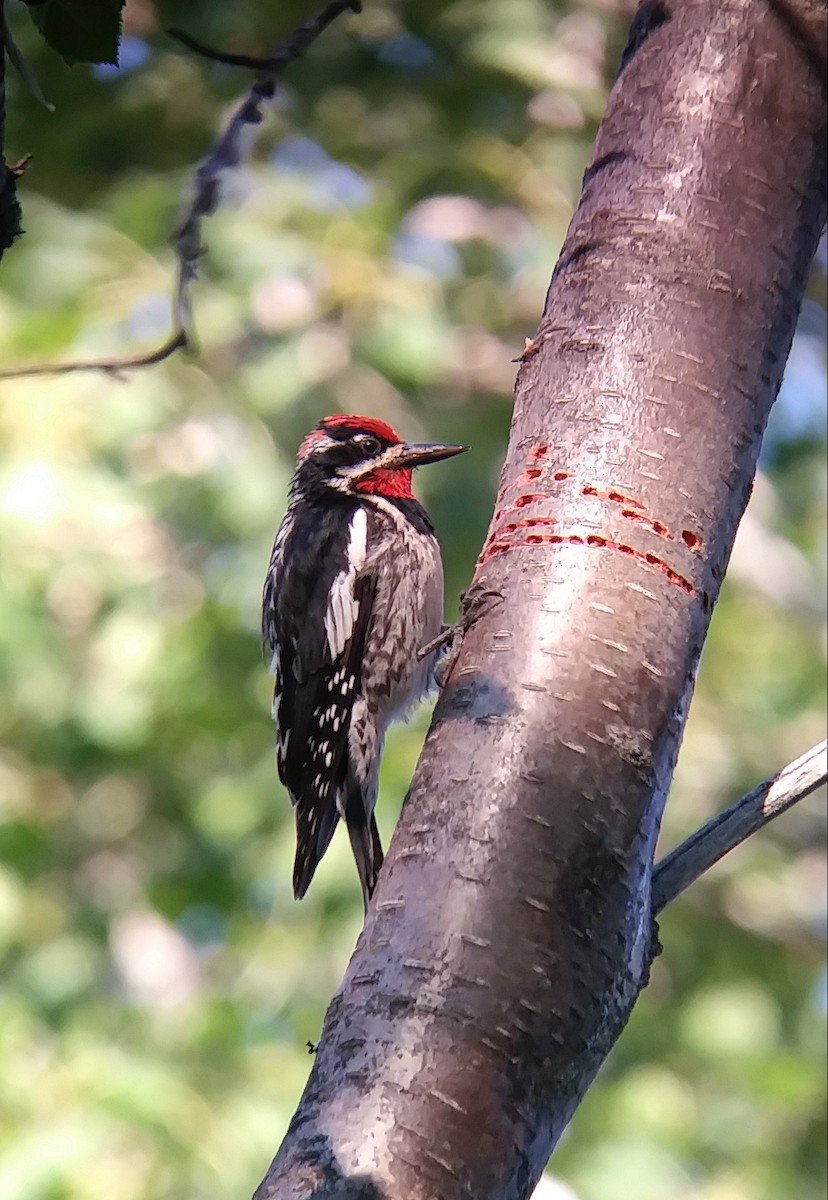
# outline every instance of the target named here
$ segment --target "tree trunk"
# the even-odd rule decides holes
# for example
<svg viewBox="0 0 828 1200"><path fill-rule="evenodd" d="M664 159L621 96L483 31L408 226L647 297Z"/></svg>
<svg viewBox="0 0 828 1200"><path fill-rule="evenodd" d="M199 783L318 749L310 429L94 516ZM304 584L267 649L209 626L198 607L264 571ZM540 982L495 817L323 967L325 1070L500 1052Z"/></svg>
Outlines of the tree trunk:
<svg viewBox="0 0 828 1200"><path fill-rule="evenodd" d="M16 195L16 173L6 162L4 154L6 99L5 75L7 51L5 26L2 11L2 3L0 3L0 258L22 231L20 207Z"/></svg>
<svg viewBox="0 0 828 1200"><path fill-rule="evenodd" d="M780 382L813 252L825 218L824 0L669 0L640 6L536 335L518 372L514 418L498 501L475 578L500 589L504 599L473 626L442 696L356 952L326 1017L319 1050L300 1106L256 1199L516 1200L527 1196L645 984L654 945L650 901L652 856L705 634L751 484L763 429Z"/></svg>

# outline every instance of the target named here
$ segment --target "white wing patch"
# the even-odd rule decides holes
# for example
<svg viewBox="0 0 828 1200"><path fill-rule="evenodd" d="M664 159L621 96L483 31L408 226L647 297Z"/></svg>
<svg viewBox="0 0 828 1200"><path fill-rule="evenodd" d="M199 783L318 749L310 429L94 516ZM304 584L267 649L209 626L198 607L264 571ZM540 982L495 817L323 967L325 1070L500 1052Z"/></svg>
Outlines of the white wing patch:
<svg viewBox="0 0 828 1200"><path fill-rule="evenodd" d="M271 709L272 720L277 721L278 707L282 689L278 643L272 642L272 650L269 668L269 672L274 678L274 688Z"/></svg>
<svg viewBox="0 0 828 1200"><path fill-rule="evenodd" d="M358 605L354 597L354 583L365 562L367 547L367 518L365 510L360 506L355 512L350 525L346 566L333 580L324 623L331 658L334 662L342 652L351 636L358 613Z"/></svg>

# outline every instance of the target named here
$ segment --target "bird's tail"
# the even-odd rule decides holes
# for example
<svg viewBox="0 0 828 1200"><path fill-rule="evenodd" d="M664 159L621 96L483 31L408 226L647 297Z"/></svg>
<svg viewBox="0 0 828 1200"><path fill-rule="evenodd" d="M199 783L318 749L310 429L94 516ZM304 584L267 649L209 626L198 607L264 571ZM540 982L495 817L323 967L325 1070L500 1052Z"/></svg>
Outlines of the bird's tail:
<svg viewBox="0 0 828 1200"><path fill-rule="evenodd" d="M294 898L298 900L303 898L313 878L316 869L329 845L338 820L338 812L332 805L329 810L320 812L317 806L309 807L298 804L295 809L296 831L296 850L293 873L293 886Z"/></svg>
<svg viewBox="0 0 828 1200"><path fill-rule="evenodd" d="M345 809L345 819L362 889L365 911L375 888L380 869L384 859L383 851L373 810L369 814L366 811L361 789L357 786L351 786L348 791Z"/></svg>

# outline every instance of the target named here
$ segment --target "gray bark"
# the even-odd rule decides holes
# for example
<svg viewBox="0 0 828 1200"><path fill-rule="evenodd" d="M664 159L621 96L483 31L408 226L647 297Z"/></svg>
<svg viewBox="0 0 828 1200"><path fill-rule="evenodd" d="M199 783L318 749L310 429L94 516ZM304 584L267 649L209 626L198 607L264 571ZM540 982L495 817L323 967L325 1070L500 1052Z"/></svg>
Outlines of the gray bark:
<svg viewBox="0 0 828 1200"><path fill-rule="evenodd" d="M504 601L473 625L438 707L362 936L325 1021L320 1047L299 1108L255 1200L521 1200L527 1196L645 985L654 944L650 897L653 851L706 631L753 478L762 432L782 375L812 255L825 218L824 0L670 2L641 5L539 324L518 374L514 417L497 506L475 578L501 589Z"/></svg>
<svg viewBox="0 0 828 1200"><path fill-rule="evenodd" d="M5 140L6 89L5 80L7 50L6 41L7 35L2 0L0 0L0 258L22 231L20 206L16 194L16 175L7 163L4 156Z"/></svg>

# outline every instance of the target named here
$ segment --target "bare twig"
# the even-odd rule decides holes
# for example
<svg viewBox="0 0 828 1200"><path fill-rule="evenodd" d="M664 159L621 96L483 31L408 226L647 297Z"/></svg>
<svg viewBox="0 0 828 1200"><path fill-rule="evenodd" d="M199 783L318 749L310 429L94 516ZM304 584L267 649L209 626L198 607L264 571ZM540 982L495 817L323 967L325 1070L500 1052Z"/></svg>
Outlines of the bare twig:
<svg viewBox="0 0 828 1200"><path fill-rule="evenodd" d="M16 378L46 374L64 374L88 370L98 370L116 377L126 370L155 364L169 357L179 349L187 348L190 344L188 336L183 329L176 329L169 336L165 342L155 349L144 353L128 356L71 361L51 364L38 364L26 365L0 370L0 379Z"/></svg>
<svg viewBox="0 0 828 1200"><path fill-rule="evenodd" d="M200 234L201 219L215 212L221 201L223 176L239 167L249 153L250 147L246 134L249 127L259 126L263 118L263 105L273 99L281 69L289 62L300 56L310 44L336 17L349 10L355 11L354 0L331 0L327 5L296 30L271 59L274 65L261 72L237 106L225 129L206 158L201 162L196 171L193 197L174 239L179 263L178 281L174 303L175 318L179 328L188 329L191 322L189 287L197 275L199 261L203 251Z"/></svg>
<svg viewBox="0 0 828 1200"><path fill-rule="evenodd" d="M327 5L296 30L276 51L273 55L265 58L221 52L205 45L183 31L176 29L167 29L168 35L199 55L212 61L258 71L263 74L275 75L289 63L301 56L308 47L335 18L346 11L361 12L361 0L332 0Z"/></svg>
<svg viewBox="0 0 828 1200"><path fill-rule="evenodd" d="M311 44L338 16L347 11L360 12L360 0L331 0L294 31L270 58L262 60L214 52L181 31L170 31L175 38L203 57L255 69L258 77L243 95L225 128L195 171L191 198L173 239L177 261L177 280L173 295L173 328L160 347L142 354L55 363L23 365L0 370L0 379L91 370L100 370L113 375L135 368L154 364L191 345L190 331L192 323L190 289L198 274L198 266L204 250L201 238L201 221L216 212L221 202L225 176L240 167L250 154L253 140L247 136L248 130L262 124L264 105L273 99L280 75L285 66L302 55Z"/></svg>
<svg viewBox="0 0 828 1200"><path fill-rule="evenodd" d="M177 41L196 54L208 60L231 66L264 72L273 70L277 60L272 57L258 57L215 50L183 31L174 28L170 28L166 31L168 36Z"/></svg>
<svg viewBox="0 0 828 1200"><path fill-rule="evenodd" d="M709 821L658 863L653 874L652 901L653 913L657 914L728 852L770 821L826 782L828 775L828 756L827 743L823 741L777 774L759 785Z"/></svg>

